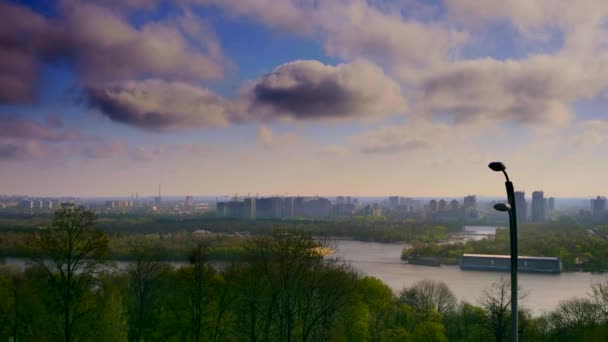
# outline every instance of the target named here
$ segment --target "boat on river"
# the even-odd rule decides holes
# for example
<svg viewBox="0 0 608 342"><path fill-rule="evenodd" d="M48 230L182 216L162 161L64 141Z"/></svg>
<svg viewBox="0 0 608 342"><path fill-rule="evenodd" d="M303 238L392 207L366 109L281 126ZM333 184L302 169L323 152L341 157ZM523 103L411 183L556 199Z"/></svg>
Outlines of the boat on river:
<svg viewBox="0 0 608 342"><path fill-rule="evenodd" d="M412 256L411 256L407 258L407 260L408 264L419 265L429 266L433 266L437 267L440 266L440 262L439 258L430 257Z"/></svg>

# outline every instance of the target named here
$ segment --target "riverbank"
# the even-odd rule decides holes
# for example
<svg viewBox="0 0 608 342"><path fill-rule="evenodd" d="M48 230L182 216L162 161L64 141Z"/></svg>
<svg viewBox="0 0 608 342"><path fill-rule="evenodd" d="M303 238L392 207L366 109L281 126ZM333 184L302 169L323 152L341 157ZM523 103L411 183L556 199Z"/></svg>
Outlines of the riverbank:
<svg viewBox="0 0 608 342"><path fill-rule="evenodd" d="M550 222L539 224L524 224L519 231L518 243L519 247L519 255L543 257L557 257L561 260L564 272L588 272L601 273L608 272L608 241L604 234L598 234L584 228L557 222ZM451 243L422 242L418 241L400 252L402 260L406 260L409 256L431 257L440 259L443 264L454 265L459 264L460 257L464 254L481 254L508 255L510 244L508 230L502 228L496 230L496 234L492 236Z"/></svg>

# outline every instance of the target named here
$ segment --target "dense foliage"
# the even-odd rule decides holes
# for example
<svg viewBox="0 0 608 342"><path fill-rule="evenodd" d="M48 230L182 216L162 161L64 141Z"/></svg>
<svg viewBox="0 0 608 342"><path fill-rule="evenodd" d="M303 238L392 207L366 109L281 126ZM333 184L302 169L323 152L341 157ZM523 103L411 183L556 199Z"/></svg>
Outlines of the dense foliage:
<svg viewBox="0 0 608 342"><path fill-rule="evenodd" d="M206 230L210 232L232 234L236 233L267 234L277 229L314 235L323 235L337 237L345 237L363 241L396 242L419 240L424 241L439 241L447 238L447 233L459 231L463 224L457 223L444 223L438 224L431 222L408 220L392 220L380 217L355 217L346 219L328 220L295 219L291 220L247 220L211 217L205 215L197 216L182 216L139 214L103 215L98 218L97 227L109 234L117 234L132 233L149 234L153 233L160 234ZM15 232L34 231L48 224L49 218L43 214L35 215L5 215L0 218L0 232Z"/></svg>

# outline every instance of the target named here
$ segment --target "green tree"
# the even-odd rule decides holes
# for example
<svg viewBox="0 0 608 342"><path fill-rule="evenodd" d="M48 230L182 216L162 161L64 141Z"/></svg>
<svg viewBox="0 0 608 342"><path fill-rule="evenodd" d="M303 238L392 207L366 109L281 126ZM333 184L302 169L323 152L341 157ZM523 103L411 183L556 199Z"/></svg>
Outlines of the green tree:
<svg viewBox="0 0 608 342"><path fill-rule="evenodd" d="M26 327L28 323L28 316L24 309L23 301L27 295L24 291L23 287L24 277L20 269L6 266L0 268L0 337L10 338L14 341L21 341L26 334Z"/></svg>
<svg viewBox="0 0 608 342"><path fill-rule="evenodd" d="M423 312L434 310L438 312L442 315L446 315L455 309L457 301L454 294L444 282L429 280L423 280L418 282L409 288L405 288L400 292L399 299L400 303L406 304L416 311Z"/></svg>
<svg viewBox="0 0 608 342"><path fill-rule="evenodd" d="M510 324L511 287L510 282L507 278L503 277L498 281L492 284L489 288L484 291L480 301L485 313L485 317L484 322L489 331L491 331L495 341L500 342L504 341L507 335ZM519 300L525 298L525 294L519 288L518 292L519 296Z"/></svg>
<svg viewBox="0 0 608 342"><path fill-rule="evenodd" d="M56 211L50 227L41 231L32 238L30 244L34 252L31 260L44 271L50 288L54 290L62 314L63 340L69 342L75 339L77 332L77 327L80 320L94 312L90 302L86 300L87 296L103 267L108 248L108 240L105 234L94 227L96 218L94 213L80 206L64 205Z"/></svg>
<svg viewBox="0 0 608 342"><path fill-rule="evenodd" d="M164 253L163 248L147 246L140 243L132 246L132 253L136 258L127 270L129 281L129 287L131 294L131 299L129 307L129 338L134 341L138 341L145 340L150 329L155 326L155 317L153 317L153 310L157 301L156 293L160 287L161 280L171 267L162 261Z"/></svg>

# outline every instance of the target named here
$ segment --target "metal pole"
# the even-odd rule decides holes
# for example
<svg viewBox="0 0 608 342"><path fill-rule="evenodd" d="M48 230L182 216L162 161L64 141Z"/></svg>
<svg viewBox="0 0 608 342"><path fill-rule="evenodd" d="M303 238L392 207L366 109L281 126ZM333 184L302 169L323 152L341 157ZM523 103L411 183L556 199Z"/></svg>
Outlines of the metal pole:
<svg viewBox="0 0 608 342"><path fill-rule="evenodd" d="M509 204L511 207L509 213L510 231L511 281L511 341L516 342L518 341L518 298L517 294L518 290L517 280L518 264L517 230L517 222L516 207L514 193L514 188L512 183L507 176L507 181L505 183Z"/></svg>

